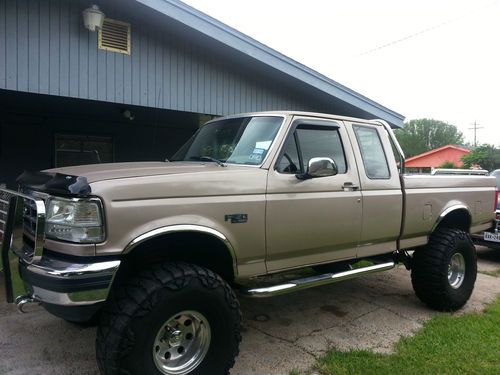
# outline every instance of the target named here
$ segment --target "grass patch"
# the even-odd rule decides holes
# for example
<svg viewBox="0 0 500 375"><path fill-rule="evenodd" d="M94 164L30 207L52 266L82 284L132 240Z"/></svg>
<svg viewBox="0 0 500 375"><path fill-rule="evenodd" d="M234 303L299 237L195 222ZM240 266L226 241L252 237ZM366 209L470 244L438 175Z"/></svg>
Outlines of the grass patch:
<svg viewBox="0 0 500 375"><path fill-rule="evenodd" d="M352 269L356 269L372 266L375 264L371 261L369 260L361 260L351 265Z"/></svg>
<svg viewBox="0 0 500 375"><path fill-rule="evenodd" d="M317 365L322 374L336 375L353 374L448 374L500 374L500 298L480 314L470 314L462 316L456 316L446 315L435 317L426 323L423 329L414 336L401 339L395 346L395 354L387 355L374 353L364 350L359 350L347 352L331 351L318 361Z"/></svg>

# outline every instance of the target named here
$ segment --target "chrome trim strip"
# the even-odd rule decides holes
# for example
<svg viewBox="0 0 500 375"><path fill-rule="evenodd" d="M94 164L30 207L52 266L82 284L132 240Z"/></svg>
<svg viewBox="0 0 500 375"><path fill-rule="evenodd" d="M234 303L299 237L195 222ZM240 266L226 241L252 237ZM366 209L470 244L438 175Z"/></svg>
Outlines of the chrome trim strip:
<svg viewBox="0 0 500 375"><path fill-rule="evenodd" d="M236 253L232 245L225 235L214 229L207 227L198 225L186 224L181 224L177 225L174 225L158 228L145 233L132 240L124 249L123 254L130 253L135 248L146 241L161 235L180 232L196 232L208 234L216 237L224 243L232 258L234 276L238 275Z"/></svg>
<svg viewBox="0 0 500 375"><path fill-rule="evenodd" d="M435 230L443 219L449 214L453 211L458 210L465 210L468 214L470 219L472 216L468 207L462 204L457 204L447 208L443 211L441 213L436 221L433 226L430 233L434 232Z"/></svg>
<svg viewBox="0 0 500 375"><path fill-rule="evenodd" d="M384 271L391 269L395 267L395 262L389 262L361 268L354 269L347 271L333 274L329 273L290 281L286 283L267 287L239 290L244 295L250 297L269 297L288 293L309 288L333 283L353 278L372 273Z"/></svg>
<svg viewBox="0 0 500 375"><path fill-rule="evenodd" d="M120 260L115 260L100 262L83 264L71 263L43 257L36 262L27 265L27 270L41 276L63 279L84 279L89 277L102 276L113 276L118 269L121 262ZM25 262L21 258L20 262Z"/></svg>

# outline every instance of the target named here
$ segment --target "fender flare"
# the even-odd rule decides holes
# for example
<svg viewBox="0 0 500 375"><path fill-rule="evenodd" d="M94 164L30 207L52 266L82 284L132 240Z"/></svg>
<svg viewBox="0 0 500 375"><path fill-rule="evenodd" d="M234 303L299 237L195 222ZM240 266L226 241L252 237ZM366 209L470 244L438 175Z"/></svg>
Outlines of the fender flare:
<svg viewBox="0 0 500 375"><path fill-rule="evenodd" d="M469 207L463 204L456 204L451 206L450 206L443 210L440 214L433 226L431 230L431 234L432 233L436 230L439 225L446 217L446 216L455 211L464 211L467 213L470 220L472 223L472 215L470 211Z"/></svg>
<svg viewBox="0 0 500 375"><path fill-rule="evenodd" d="M232 259L232 264L234 276L238 274L236 253L229 239L222 233L212 228L200 225L184 224L180 224L176 225L171 225L154 229L136 237L126 246L122 254L127 254L143 243L151 239L168 234L186 232L193 232L211 235L212 236L218 239L224 244Z"/></svg>

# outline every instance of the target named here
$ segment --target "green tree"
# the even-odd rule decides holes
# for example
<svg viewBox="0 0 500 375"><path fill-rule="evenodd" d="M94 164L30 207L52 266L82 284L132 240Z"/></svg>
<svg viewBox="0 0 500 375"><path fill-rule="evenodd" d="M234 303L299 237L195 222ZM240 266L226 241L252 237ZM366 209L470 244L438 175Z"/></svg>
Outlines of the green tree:
<svg viewBox="0 0 500 375"><path fill-rule="evenodd" d="M445 161L445 162L441 164L438 168L453 169L457 169L458 167L454 162L450 161Z"/></svg>
<svg viewBox="0 0 500 375"><path fill-rule="evenodd" d="M403 128L395 131L395 134L402 148L405 153L406 157L410 157L450 144L463 144L463 134L453 125L437 120L436 119L419 119L411 120L405 124Z"/></svg>
<svg viewBox="0 0 500 375"><path fill-rule="evenodd" d="M494 169L498 166L499 150L496 149L494 145L484 144L479 146L472 151L468 154L464 155L461 159L464 165L464 168L470 168L474 165L478 165L482 168L490 171Z"/></svg>

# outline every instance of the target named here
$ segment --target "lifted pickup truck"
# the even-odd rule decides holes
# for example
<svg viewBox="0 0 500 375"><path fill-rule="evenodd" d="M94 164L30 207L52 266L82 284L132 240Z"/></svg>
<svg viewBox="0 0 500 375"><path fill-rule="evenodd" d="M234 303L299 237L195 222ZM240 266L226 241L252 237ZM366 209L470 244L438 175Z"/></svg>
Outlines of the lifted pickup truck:
<svg viewBox="0 0 500 375"><path fill-rule="evenodd" d="M455 310L467 303L476 279L476 254L469 235L491 227L497 198L495 179L488 176L434 176L404 175L404 156L389 126L381 120L366 120L313 113L267 112L232 116L208 122L167 162L104 164L62 168L33 173L25 172L18 179L19 191L1 190L2 253L8 302L16 302L21 312L31 303L39 303L50 312L69 321L83 322L100 317L96 342L97 362L103 374L226 374L233 365L240 343L240 311L236 293L251 297L267 297L393 268L400 261L411 271L411 280L417 296L430 307L441 310ZM269 275L310 267L317 271L300 279L269 284ZM350 266L362 259L369 259L362 268Z"/></svg>

